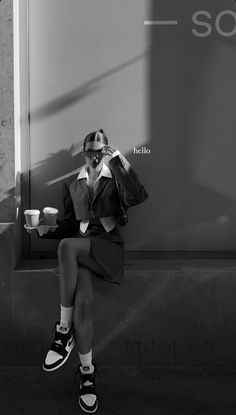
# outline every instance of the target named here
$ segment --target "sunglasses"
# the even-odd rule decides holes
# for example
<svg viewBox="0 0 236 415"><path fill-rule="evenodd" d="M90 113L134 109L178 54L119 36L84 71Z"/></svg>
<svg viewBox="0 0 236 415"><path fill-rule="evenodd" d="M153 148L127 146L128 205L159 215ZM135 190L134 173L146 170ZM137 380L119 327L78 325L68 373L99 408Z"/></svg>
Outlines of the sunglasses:
<svg viewBox="0 0 236 415"><path fill-rule="evenodd" d="M97 151L93 150L83 151L83 155L90 158L96 156L103 157L104 153L103 155L102 149L98 150L95 150Z"/></svg>

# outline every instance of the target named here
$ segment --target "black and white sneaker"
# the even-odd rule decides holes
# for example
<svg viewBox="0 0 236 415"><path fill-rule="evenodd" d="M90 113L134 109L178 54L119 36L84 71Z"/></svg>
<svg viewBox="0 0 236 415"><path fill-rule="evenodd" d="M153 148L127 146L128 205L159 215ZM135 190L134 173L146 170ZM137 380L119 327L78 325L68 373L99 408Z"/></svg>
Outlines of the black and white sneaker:
<svg viewBox="0 0 236 415"><path fill-rule="evenodd" d="M95 364L94 366L94 371L91 373L87 373L87 371L89 372L90 367L83 367L79 366L80 385L79 388L79 405L82 410L87 413L94 413L97 411L98 407L98 401L96 393L95 384L95 380L96 374L97 372Z"/></svg>
<svg viewBox="0 0 236 415"><path fill-rule="evenodd" d="M67 360L75 344L75 341L72 329L67 328L63 327L57 322L55 328L55 333L53 341L44 361L43 366L44 371L52 371L57 369L63 365Z"/></svg>

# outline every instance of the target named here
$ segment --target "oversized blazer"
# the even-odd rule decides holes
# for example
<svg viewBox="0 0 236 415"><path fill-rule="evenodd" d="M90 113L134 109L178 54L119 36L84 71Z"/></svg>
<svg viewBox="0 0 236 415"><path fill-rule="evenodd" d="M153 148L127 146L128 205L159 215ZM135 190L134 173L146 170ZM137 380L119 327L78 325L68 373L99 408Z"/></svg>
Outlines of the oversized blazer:
<svg viewBox="0 0 236 415"><path fill-rule="evenodd" d="M64 210L62 219L57 220L59 227L55 232L46 234L47 238L61 238L75 235L78 232L80 220L87 219L115 216L116 217L120 207L120 198L126 209L143 202L147 199L148 195L143 186L139 183L138 176L123 155L118 155L113 158L111 158L108 165L111 172L111 177L106 177L102 176L99 181L96 191L92 197L86 182L86 178L80 180L78 178L64 182L63 189L63 202Z"/></svg>

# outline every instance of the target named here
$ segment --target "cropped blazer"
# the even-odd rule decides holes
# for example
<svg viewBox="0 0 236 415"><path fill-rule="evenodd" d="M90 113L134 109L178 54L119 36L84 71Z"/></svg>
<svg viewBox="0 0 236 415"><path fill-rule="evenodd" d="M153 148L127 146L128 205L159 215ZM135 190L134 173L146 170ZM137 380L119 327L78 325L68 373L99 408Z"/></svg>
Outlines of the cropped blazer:
<svg viewBox="0 0 236 415"><path fill-rule="evenodd" d="M117 155L109 161L108 166L111 172L111 178L102 176L99 180L98 185L93 197L91 197L85 178L78 180L78 177L72 180L63 182L63 214L62 219L58 219L59 226L55 232L50 232L46 235L46 238L60 239L64 237L69 237L75 235L79 229L79 224L81 220L112 216L116 216L119 208L121 198L126 210L130 207L144 202L149 196L141 183L139 182L137 174L122 155Z"/></svg>

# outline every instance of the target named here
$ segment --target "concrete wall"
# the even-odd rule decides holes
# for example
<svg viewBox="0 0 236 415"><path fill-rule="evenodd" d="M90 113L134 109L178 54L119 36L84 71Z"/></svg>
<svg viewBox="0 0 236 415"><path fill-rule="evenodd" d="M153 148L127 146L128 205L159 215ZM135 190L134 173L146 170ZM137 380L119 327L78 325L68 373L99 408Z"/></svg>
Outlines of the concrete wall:
<svg viewBox="0 0 236 415"><path fill-rule="evenodd" d="M216 250L234 250L236 245L235 140L234 136L235 126L234 106L236 95L234 76L236 65L234 50L235 1L229 0L223 1L173 0L100 0L95 4L93 0L53 0L31 1L29 10L30 96L31 126L30 130L31 206L42 208L50 203L61 207L60 186L62 177L83 163L79 145L87 132L101 126L106 130L112 142L124 152L138 172L150 195L149 200L131 211L129 226L124 231L128 249L141 250L191 250L195 251ZM144 26L144 20L158 20L178 19L178 26ZM152 154L133 154L133 147L148 146ZM43 241L32 240L32 246L39 250L47 246ZM196 16L197 10L205 10L204 15ZM226 15L220 15L225 9Z"/></svg>
<svg viewBox="0 0 236 415"><path fill-rule="evenodd" d="M169 262L162 270L159 262L151 270L148 264L127 265L126 278L120 287L111 286L96 279L95 286L96 293L94 306L95 320L95 350L98 361L104 363L135 364L216 366L217 365L230 366L235 365L236 332L235 285L236 278L235 263L218 263L200 267L186 262L180 267ZM0 252L0 297L1 305L0 322L1 326L0 365L40 365L50 341L51 328L58 316L59 306L57 277L49 271L29 272L14 272L15 239L14 226L16 212L14 204L15 189L13 109L14 105L13 88L13 39L12 2L5 0L0 2L0 59L1 69L0 73L1 103L1 151Z"/></svg>
<svg viewBox="0 0 236 415"><path fill-rule="evenodd" d="M14 167L14 115L13 76L13 24L12 1L2 1L0 4L0 17L1 21L0 32L0 63L1 67L0 74L0 153L0 222L12 222L15 220L14 201L14 188L15 184Z"/></svg>
<svg viewBox="0 0 236 415"><path fill-rule="evenodd" d="M99 2L79 0L60 1L56 0L44 1L29 1L29 22L30 40L29 44L30 86L30 106L31 118L30 133L31 197L30 204L41 209L46 205L55 205L61 209L61 184L63 176L70 173L84 163L81 153L81 143L87 133L102 127L106 131L111 143L116 146L131 159L134 147L148 146L148 96L147 92L148 74L148 59L149 35L143 23L150 1L137 0L119 1L100 0ZM127 249L152 249L155 245L155 240L151 240L146 244L146 235L140 240L138 224L146 213L150 202L131 210L129 228L126 233ZM155 154L141 156L136 155L133 164L145 186L149 187L148 172L142 168L142 158L155 158ZM32 238L32 249L39 251L47 248L51 243Z"/></svg>
<svg viewBox="0 0 236 415"><path fill-rule="evenodd" d="M14 225L16 217L15 208L15 177L14 154L14 100L13 87L14 83L13 72L13 5L11 0L0 1L0 296L1 310L0 323L2 328L6 328L6 336L12 331L12 300L13 296L12 273L14 265L15 249L15 242Z"/></svg>

